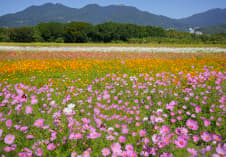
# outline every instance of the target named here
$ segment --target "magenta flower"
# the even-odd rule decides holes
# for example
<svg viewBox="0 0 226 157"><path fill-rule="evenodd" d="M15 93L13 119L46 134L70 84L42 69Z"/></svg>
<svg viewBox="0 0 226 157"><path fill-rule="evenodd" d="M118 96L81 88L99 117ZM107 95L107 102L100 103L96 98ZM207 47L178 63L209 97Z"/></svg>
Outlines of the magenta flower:
<svg viewBox="0 0 226 157"><path fill-rule="evenodd" d="M76 152L72 152L71 155L71 157L77 157L77 153Z"/></svg>
<svg viewBox="0 0 226 157"><path fill-rule="evenodd" d="M128 151L133 151L134 150L133 145L129 144L126 144L125 149Z"/></svg>
<svg viewBox="0 0 226 157"><path fill-rule="evenodd" d="M25 113L28 114L32 114L32 107L30 106L26 106L25 109Z"/></svg>
<svg viewBox="0 0 226 157"><path fill-rule="evenodd" d="M197 152L198 153L194 148L187 148L187 151L193 156L197 156Z"/></svg>
<svg viewBox="0 0 226 157"><path fill-rule="evenodd" d="M110 99L110 95L107 93L103 95L103 100Z"/></svg>
<svg viewBox="0 0 226 157"><path fill-rule="evenodd" d="M127 134L129 131L129 129L127 128L123 128L122 130L122 134Z"/></svg>
<svg viewBox="0 0 226 157"><path fill-rule="evenodd" d="M54 150L56 148L54 144L55 143L49 143L47 146L47 150Z"/></svg>
<svg viewBox="0 0 226 157"><path fill-rule="evenodd" d="M28 153L26 152L19 152L18 155L18 157L29 157Z"/></svg>
<svg viewBox="0 0 226 157"><path fill-rule="evenodd" d="M207 119L204 120L204 125L207 127L211 124L209 120Z"/></svg>
<svg viewBox="0 0 226 157"><path fill-rule="evenodd" d="M152 140L155 145L160 139L160 136L156 134L155 133L152 137Z"/></svg>
<svg viewBox="0 0 226 157"><path fill-rule="evenodd" d="M33 139L35 137L32 135L28 135L27 134L26 139Z"/></svg>
<svg viewBox="0 0 226 157"><path fill-rule="evenodd" d="M173 155L172 154L168 152L164 152L164 153L159 156L162 157L173 157Z"/></svg>
<svg viewBox="0 0 226 157"><path fill-rule="evenodd" d="M14 140L15 140L15 136L10 134L9 134L5 136L4 141L5 143L10 145L13 144Z"/></svg>
<svg viewBox="0 0 226 157"><path fill-rule="evenodd" d="M33 105L38 103L38 100L35 98L34 97L31 101L32 106Z"/></svg>
<svg viewBox="0 0 226 157"><path fill-rule="evenodd" d="M139 135L140 133L141 138L142 137L146 135L146 131L144 130L140 130Z"/></svg>
<svg viewBox="0 0 226 157"><path fill-rule="evenodd" d="M119 139L120 143L122 143L126 141L126 137L124 136L120 136Z"/></svg>
<svg viewBox="0 0 226 157"><path fill-rule="evenodd" d="M198 125L196 121L189 119L188 121L187 119L186 125L192 130L197 130L198 129Z"/></svg>
<svg viewBox="0 0 226 157"><path fill-rule="evenodd" d="M80 139L82 138L82 134L80 133L71 133L69 136L70 141L71 140Z"/></svg>
<svg viewBox="0 0 226 157"><path fill-rule="evenodd" d="M105 149L101 149L103 150L101 151L103 156L107 156L110 155L111 152L110 151L108 148L103 148Z"/></svg>
<svg viewBox="0 0 226 157"><path fill-rule="evenodd" d="M114 143L111 145L111 149L121 149L121 147L120 143Z"/></svg>
<svg viewBox="0 0 226 157"><path fill-rule="evenodd" d="M221 145L220 142L216 148L216 152L219 154L214 154L218 157L225 157L226 155L226 143L222 143Z"/></svg>
<svg viewBox="0 0 226 157"><path fill-rule="evenodd" d="M5 147L4 148L5 153L6 152L10 152L12 149L11 147L7 146Z"/></svg>
<svg viewBox="0 0 226 157"><path fill-rule="evenodd" d="M0 129L0 138L2 135L3 131L4 130Z"/></svg>
<svg viewBox="0 0 226 157"><path fill-rule="evenodd" d="M101 137L101 133L97 133L96 131L92 131L87 137L89 139L95 139Z"/></svg>
<svg viewBox="0 0 226 157"><path fill-rule="evenodd" d="M217 141L221 141L222 139L223 138L219 135L215 134L213 134L213 139Z"/></svg>
<svg viewBox="0 0 226 157"><path fill-rule="evenodd" d="M39 119L35 121L34 126L39 127L43 127L44 125L44 119Z"/></svg>
<svg viewBox="0 0 226 157"><path fill-rule="evenodd" d="M177 136L177 140L175 140L176 147L183 148L187 146L187 138L186 140L183 136L179 136L178 138Z"/></svg>
<svg viewBox="0 0 226 157"><path fill-rule="evenodd" d="M195 109L196 113L198 113L202 111L202 109L198 106L196 106Z"/></svg>
<svg viewBox="0 0 226 157"><path fill-rule="evenodd" d="M207 132L203 132L203 135L202 133L201 138L206 142L208 142L212 140L212 139L211 135Z"/></svg>
<svg viewBox="0 0 226 157"><path fill-rule="evenodd" d="M8 129L12 127L12 120L7 120L5 123L8 128Z"/></svg>
<svg viewBox="0 0 226 157"><path fill-rule="evenodd" d="M160 129L160 133L161 135L165 135L169 133L170 131L170 127L167 125L163 125Z"/></svg>
<svg viewBox="0 0 226 157"><path fill-rule="evenodd" d="M199 136L197 135L195 135L192 137L194 142L200 141L199 140Z"/></svg>
<svg viewBox="0 0 226 157"><path fill-rule="evenodd" d="M120 155L122 152L120 143L113 143L111 146L111 147L113 154L118 155Z"/></svg>
<svg viewBox="0 0 226 157"><path fill-rule="evenodd" d="M42 156L43 155L43 151L42 148L37 148L35 152L36 155L38 156Z"/></svg>

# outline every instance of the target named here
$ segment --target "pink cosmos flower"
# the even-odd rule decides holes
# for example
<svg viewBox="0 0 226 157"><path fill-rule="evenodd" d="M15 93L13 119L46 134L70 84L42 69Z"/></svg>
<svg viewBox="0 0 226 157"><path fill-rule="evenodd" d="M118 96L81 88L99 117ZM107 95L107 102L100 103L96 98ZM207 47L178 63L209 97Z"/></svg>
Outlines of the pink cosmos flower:
<svg viewBox="0 0 226 157"><path fill-rule="evenodd" d="M101 133L97 133L96 131L92 131L87 137L89 139L95 139L101 137Z"/></svg>
<svg viewBox="0 0 226 157"><path fill-rule="evenodd" d="M125 149L128 151L133 151L134 150L133 145L129 144L126 144Z"/></svg>
<svg viewBox="0 0 226 157"><path fill-rule="evenodd" d="M221 141L222 139L223 138L219 135L215 134L213 134L213 139L217 141Z"/></svg>
<svg viewBox="0 0 226 157"><path fill-rule="evenodd" d="M127 128L123 128L122 130L122 134L127 134L129 131L129 129Z"/></svg>
<svg viewBox="0 0 226 157"><path fill-rule="evenodd" d="M161 135L165 135L169 133L170 131L170 127L167 125L163 125L160 129L160 133Z"/></svg>
<svg viewBox="0 0 226 157"><path fill-rule="evenodd" d="M199 140L199 136L197 135L195 135L192 137L194 142L200 141Z"/></svg>
<svg viewBox="0 0 226 157"><path fill-rule="evenodd" d="M12 127L12 120L7 120L5 123L8 128L8 129Z"/></svg>
<svg viewBox="0 0 226 157"><path fill-rule="evenodd" d="M26 106L25 109L25 113L28 114L32 114L32 107L30 106Z"/></svg>
<svg viewBox="0 0 226 157"><path fill-rule="evenodd" d="M10 134L9 134L5 136L4 141L5 143L10 145L13 144L14 140L15 140L15 136Z"/></svg>
<svg viewBox="0 0 226 157"><path fill-rule="evenodd" d="M216 152L219 154L214 154L214 157L225 157L226 155L226 143L219 143L217 147L216 148Z"/></svg>
<svg viewBox="0 0 226 157"><path fill-rule="evenodd" d="M71 133L69 136L70 141L71 140L80 139L82 138L82 134L80 133Z"/></svg>
<svg viewBox="0 0 226 157"><path fill-rule="evenodd" d="M71 155L71 157L77 157L77 153L76 152L72 152Z"/></svg>
<svg viewBox="0 0 226 157"><path fill-rule="evenodd" d="M38 103L38 100L36 98L32 98L34 99L31 99L31 104L33 105Z"/></svg>
<svg viewBox="0 0 226 157"><path fill-rule="evenodd" d="M197 130L198 129L198 125L196 121L189 119L188 119L186 123L187 126L192 130Z"/></svg>
<svg viewBox="0 0 226 157"><path fill-rule="evenodd" d="M3 131L4 130L0 129L0 138L2 135Z"/></svg>
<svg viewBox="0 0 226 157"><path fill-rule="evenodd" d="M18 88L17 86L16 88L15 88L18 95L18 96L22 96L24 94L23 90Z"/></svg>
<svg viewBox="0 0 226 157"><path fill-rule="evenodd" d="M147 144L151 141L146 137L143 139L143 141L146 145Z"/></svg>
<svg viewBox="0 0 226 157"><path fill-rule="evenodd" d="M126 137L124 136L120 136L119 139L120 143L122 143L126 141Z"/></svg>
<svg viewBox="0 0 226 157"><path fill-rule="evenodd" d="M107 93L106 92L103 96L103 100L110 99L110 95Z"/></svg>
<svg viewBox="0 0 226 157"><path fill-rule="evenodd" d="M49 143L47 146L47 150L54 150L56 148L54 144L55 143Z"/></svg>
<svg viewBox="0 0 226 157"><path fill-rule="evenodd" d="M177 116L177 120L180 121L182 120L182 117L181 116Z"/></svg>
<svg viewBox="0 0 226 157"><path fill-rule="evenodd" d="M203 135L202 133L201 138L206 142L208 142L212 140L212 139L211 135L207 132L203 132Z"/></svg>
<svg viewBox="0 0 226 157"><path fill-rule="evenodd" d="M19 152L18 155L20 157L29 157L29 156L27 152Z"/></svg>
<svg viewBox="0 0 226 157"><path fill-rule="evenodd" d="M207 119L204 120L204 125L207 127L211 124L209 120Z"/></svg>
<svg viewBox="0 0 226 157"><path fill-rule="evenodd" d="M176 122L176 119L171 119L171 122L174 123Z"/></svg>
<svg viewBox="0 0 226 157"><path fill-rule="evenodd" d="M194 148L187 148L187 151L193 156L197 156L197 152L198 153Z"/></svg>
<svg viewBox="0 0 226 157"><path fill-rule="evenodd" d="M158 143L158 147L162 149L163 148L167 145L166 144L164 141L159 141Z"/></svg>
<svg viewBox="0 0 226 157"><path fill-rule="evenodd" d="M37 148L35 152L36 155L38 156L42 156L43 155L43 151L42 148Z"/></svg>
<svg viewBox="0 0 226 157"><path fill-rule="evenodd" d="M27 134L26 139L33 139L35 137L32 135L28 135Z"/></svg>
<svg viewBox="0 0 226 157"><path fill-rule="evenodd" d="M183 148L187 146L187 141L183 136L179 136L178 138L177 136L177 140L175 140L176 147Z"/></svg>
<svg viewBox="0 0 226 157"><path fill-rule="evenodd" d="M108 148L103 148L102 151L101 151L103 156L107 156L110 155L111 152L110 151Z"/></svg>
<svg viewBox="0 0 226 157"><path fill-rule="evenodd" d="M160 136L156 134L155 133L152 137L152 140L155 145L160 139Z"/></svg>
<svg viewBox="0 0 226 157"><path fill-rule="evenodd" d="M44 119L39 119L34 122L34 126L39 127L43 127L44 125Z"/></svg>
<svg viewBox="0 0 226 157"><path fill-rule="evenodd" d="M140 130L139 135L140 133L141 138L142 137L146 135L146 131L144 130Z"/></svg>
<svg viewBox="0 0 226 157"><path fill-rule="evenodd" d="M121 150L121 146L120 143L113 143L111 146L112 151L115 152L117 150Z"/></svg>
<svg viewBox="0 0 226 157"><path fill-rule="evenodd" d="M10 152L12 149L11 147L7 146L5 147L4 148L5 153L6 152Z"/></svg>
<svg viewBox="0 0 226 157"><path fill-rule="evenodd" d="M159 156L162 157L173 157L173 155L172 154L168 152L164 152L164 153Z"/></svg>
<svg viewBox="0 0 226 157"><path fill-rule="evenodd" d="M198 113L202 111L203 110L199 107L201 106L196 106L195 109L196 113Z"/></svg>

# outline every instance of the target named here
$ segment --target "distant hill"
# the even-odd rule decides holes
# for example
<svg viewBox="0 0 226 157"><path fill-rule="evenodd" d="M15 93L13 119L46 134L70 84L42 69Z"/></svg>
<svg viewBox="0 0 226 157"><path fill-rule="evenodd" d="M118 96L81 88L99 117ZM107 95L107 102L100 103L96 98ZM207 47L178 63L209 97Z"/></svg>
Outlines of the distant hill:
<svg viewBox="0 0 226 157"><path fill-rule="evenodd" d="M219 9L212 9L202 13L196 14L186 18L180 19L179 21L184 23L187 24L193 25L194 27L198 26L199 27L203 27L214 26L226 24L226 9L221 9L217 8Z"/></svg>
<svg viewBox="0 0 226 157"><path fill-rule="evenodd" d="M199 31L204 33L205 34L211 34L222 33L226 33L226 24L222 25L216 26L207 27L203 27L199 29Z"/></svg>
<svg viewBox="0 0 226 157"><path fill-rule="evenodd" d="M129 23L141 25L149 25L161 27L167 29L171 28L184 31L190 27L197 26L206 26L213 25L226 24L226 9L217 9L203 13L191 16L187 18L181 19L174 19L164 16L160 15L156 15L145 11L142 11L134 7L121 5L112 5L103 7L96 4L91 4L79 9L67 7L59 3L54 4L52 3L48 3L38 6L32 6L22 11L13 14L9 14L0 16L0 27L18 27L26 25L27 26L33 26L39 23L44 22L53 22L51 21L66 23L72 21L81 21L96 24L107 22Z"/></svg>

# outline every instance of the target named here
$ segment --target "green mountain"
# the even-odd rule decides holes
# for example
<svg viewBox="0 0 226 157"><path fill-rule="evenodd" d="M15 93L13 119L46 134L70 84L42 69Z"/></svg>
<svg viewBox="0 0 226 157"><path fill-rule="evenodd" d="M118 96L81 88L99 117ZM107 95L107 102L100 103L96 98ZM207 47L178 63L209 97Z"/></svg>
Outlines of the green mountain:
<svg viewBox="0 0 226 157"><path fill-rule="evenodd" d="M22 11L16 13L0 16L0 27L18 27L26 25L27 26L33 26L39 23L44 22L56 22L67 23L73 21L81 21L90 23L94 24L98 24L106 22L128 23L142 25L150 25L155 26L162 27L166 29L172 28L177 30L188 31L188 28L198 26L202 27L209 26L213 26L222 24L226 24L226 9L216 9L210 10L206 12L194 15L190 17L181 19L173 19L165 16L157 15L144 11L142 11L134 7L121 5L112 5L103 7L96 4L91 4L79 9L67 7L59 3L54 4L52 3L47 3L40 6L32 6Z"/></svg>
<svg viewBox="0 0 226 157"><path fill-rule="evenodd" d="M193 15L189 17L178 20L183 23L193 25L195 27L202 27L215 26L219 25L226 24L226 7L225 9L221 9L217 8L218 9L214 9L208 10L208 11Z"/></svg>
<svg viewBox="0 0 226 157"><path fill-rule="evenodd" d="M198 30L204 33L205 34L213 34L222 33L226 33L226 24L217 26L206 27L202 27Z"/></svg>
<svg viewBox="0 0 226 157"><path fill-rule="evenodd" d="M81 21L96 24L107 22L129 23L143 25L148 25L157 26L165 28L172 28L180 30L185 30L189 26L186 24L184 24L177 20L143 11L141 11L134 7L119 5L112 5L104 7L100 6L96 4L91 4L79 9L73 8L68 7L58 3L56 4L49 3L39 6L32 6L20 12L12 14L8 14L0 17L0 27L17 27L26 25L27 26L33 26L41 22L48 22L52 21L66 23L72 21Z"/></svg>

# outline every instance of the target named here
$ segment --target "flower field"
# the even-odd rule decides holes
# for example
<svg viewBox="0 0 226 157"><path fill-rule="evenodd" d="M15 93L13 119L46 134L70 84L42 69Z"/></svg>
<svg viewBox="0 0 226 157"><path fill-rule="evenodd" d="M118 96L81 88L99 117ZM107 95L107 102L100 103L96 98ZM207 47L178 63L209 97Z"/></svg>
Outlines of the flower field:
<svg viewBox="0 0 226 157"><path fill-rule="evenodd" d="M172 157L191 156L226 157L226 112L225 77L226 57L225 53L182 53L116 52L111 53L99 52L47 52L11 51L0 51L0 155L12 157L16 156L25 157L33 156L86 157L119 156L126 157L149 156Z"/></svg>

